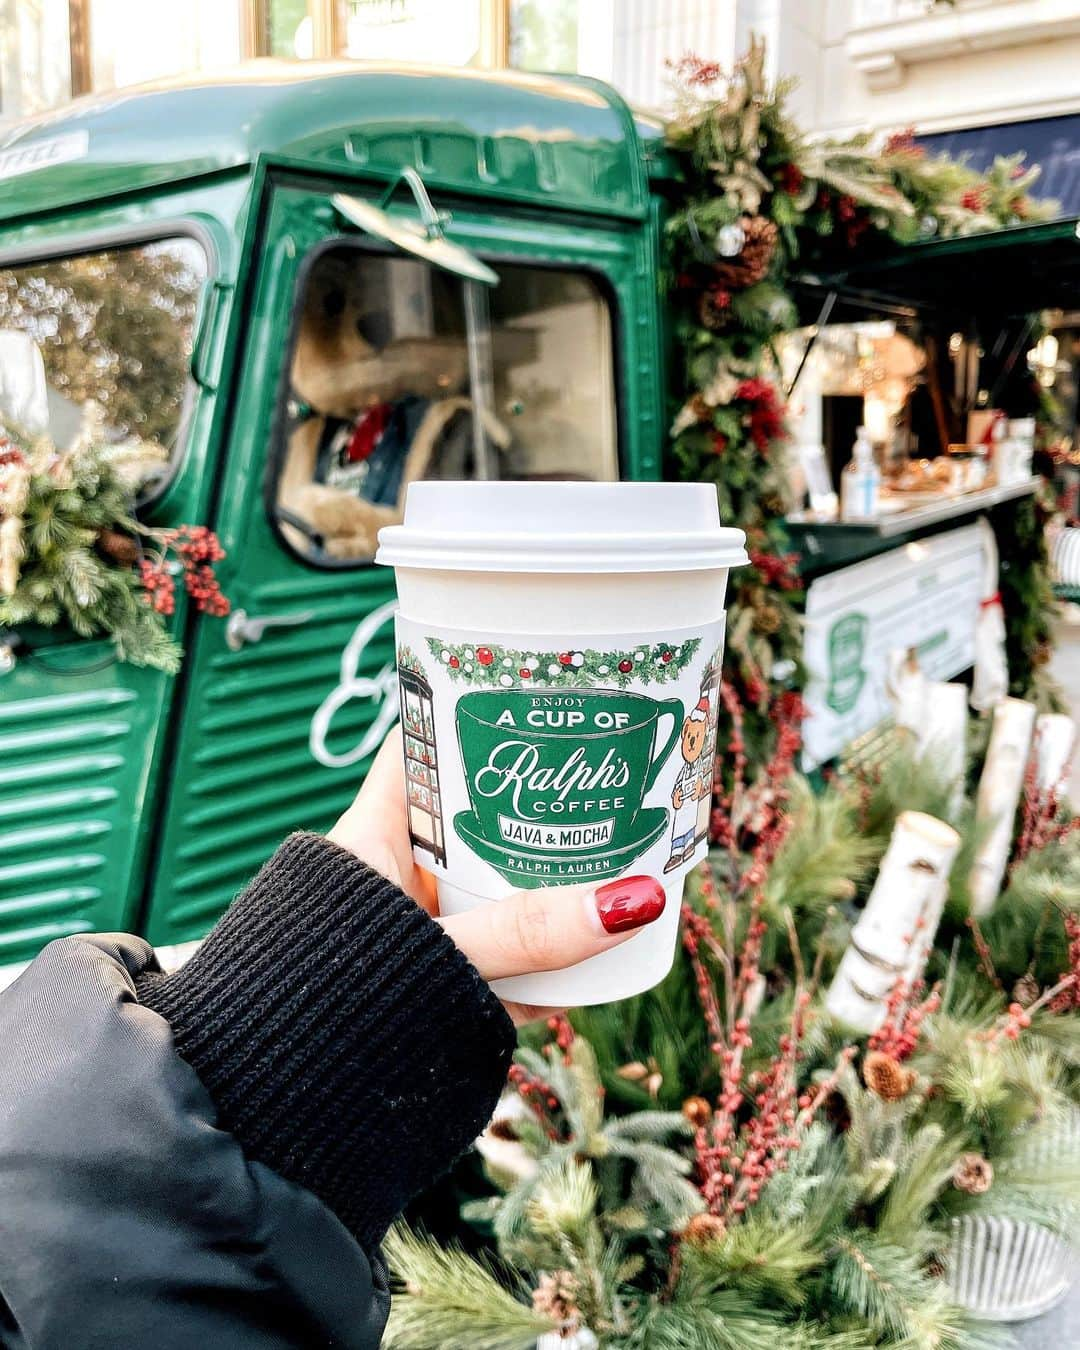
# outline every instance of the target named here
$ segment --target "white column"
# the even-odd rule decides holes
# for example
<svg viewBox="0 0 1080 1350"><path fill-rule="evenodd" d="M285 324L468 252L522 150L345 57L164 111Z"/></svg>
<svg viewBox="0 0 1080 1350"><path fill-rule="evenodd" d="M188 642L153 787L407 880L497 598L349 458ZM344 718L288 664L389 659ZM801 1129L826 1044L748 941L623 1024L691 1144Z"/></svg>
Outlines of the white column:
<svg viewBox="0 0 1080 1350"><path fill-rule="evenodd" d="M643 108L661 109L670 102L669 90L671 75L665 64L691 52L703 58L719 62L726 70L730 68L736 55L735 34L735 6L722 0L618 0L612 7L612 54L610 80L629 102ZM610 0L600 0L605 8Z"/></svg>

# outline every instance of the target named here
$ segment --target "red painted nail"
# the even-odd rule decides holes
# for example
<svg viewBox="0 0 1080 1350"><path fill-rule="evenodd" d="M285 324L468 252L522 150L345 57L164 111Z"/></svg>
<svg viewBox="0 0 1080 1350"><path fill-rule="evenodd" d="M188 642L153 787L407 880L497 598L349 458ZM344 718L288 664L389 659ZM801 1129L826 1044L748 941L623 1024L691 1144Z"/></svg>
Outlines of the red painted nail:
<svg viewBox="0 0 1080 1350"><path fill-rule="evenodd" d="M641 927L656 920L664 910L666 901L664 889L654 877L644 875L621 878L599 887L595 894L596 907L602 924L608 933L617 933Z"/></svg>

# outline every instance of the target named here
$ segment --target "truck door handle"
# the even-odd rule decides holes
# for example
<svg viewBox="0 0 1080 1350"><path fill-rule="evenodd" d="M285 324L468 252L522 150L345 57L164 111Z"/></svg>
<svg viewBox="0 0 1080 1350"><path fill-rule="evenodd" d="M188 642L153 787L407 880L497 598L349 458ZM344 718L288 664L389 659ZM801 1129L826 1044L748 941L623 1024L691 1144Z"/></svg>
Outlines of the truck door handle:
<svg viewBox="0 0 1080 1350"><path fill-rule="evenodd" d="M227 645L231 651L239 651L245 643L259 643L268 629L302 625L315 617L315 610L309 610L278 616L249 616L244 609L236 609L227 620L225 635Z"/></svg>

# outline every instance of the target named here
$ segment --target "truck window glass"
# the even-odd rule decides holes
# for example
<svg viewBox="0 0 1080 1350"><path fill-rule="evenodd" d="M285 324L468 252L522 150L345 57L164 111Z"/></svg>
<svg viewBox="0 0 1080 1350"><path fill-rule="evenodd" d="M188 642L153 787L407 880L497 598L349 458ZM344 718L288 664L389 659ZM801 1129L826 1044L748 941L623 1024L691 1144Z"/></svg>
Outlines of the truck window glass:
<svg viewBox="0 0 1080 1350"><path fill-rule="evenodd" d="M193 239L179 238L0 268L0 424L32 436L45 436L62 451L81 437L91 436L130 447L130 476L144 501L170 477L182 450L184 414L189 388L189 360L198 298L207 273L206 255Z"/></svg>
<svg viewBox="0 0 1080 1350"><path fill-rule="evenodd" d="M595 280L585 272L514 264L498 264L499 286L483 290L479 321L486 326L484 396L478 399L466 341L466 292L461 281L420 261L343 246L321 253L309 267L299 303L274 497L274 512L285 543L316 564L370 563L380 527L400 519L407 483L420 478L468 478L612 480L618 476L616 408L610 305ZM480 454L472 416L480 406Z"/></svg>

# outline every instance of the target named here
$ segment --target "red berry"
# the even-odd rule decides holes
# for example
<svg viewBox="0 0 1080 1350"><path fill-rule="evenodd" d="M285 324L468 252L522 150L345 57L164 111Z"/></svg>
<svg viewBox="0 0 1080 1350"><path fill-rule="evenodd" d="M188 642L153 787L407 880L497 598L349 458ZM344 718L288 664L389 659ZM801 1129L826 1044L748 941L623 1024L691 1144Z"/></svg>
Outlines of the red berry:
<svg viewBox="0 0 1080 1350"><path fill-rule="evenodd" d="M476 658L480 665L485 666L491 665L494 660L494 655L491 649L484 647L479 647L476 652Z"/></svg>
<svg viewBox="0 0 1080 1350"><path fill-rule="evenodd" d="M523 679L528 679L532 677L532 671L524 667L519 670L519 677Z"/></svg>
<svg viewBox="0 0 1080 1350"><path fill-rule="evenodd" d="M673 658L673 653L670 651L664 651L661 656L661 661L665 664L669 663Z"/></svg>
<svg viewBox="0 0 1080 1350"><path fill-rule="evenodd" d="M456 669L460 668L460 661L457 656L451 655L448 663L451 668Z"/></svg>
<svg viewBox="0 0 1080 1350"><path fill-rule="evenodd" d="M626 674L631 672L633 668L632 662L628 659L623 659L618 664L618 670L622 673Z"/></svg>
<svg viewBox="0 0 1080 1350"><path fill-rule="evenodd" d="M572 664L573 654L571 651L560 652L558 657L559 663L565 666Z"/></svg>

